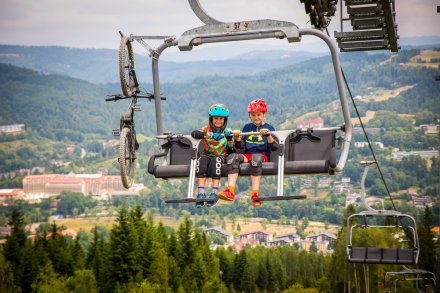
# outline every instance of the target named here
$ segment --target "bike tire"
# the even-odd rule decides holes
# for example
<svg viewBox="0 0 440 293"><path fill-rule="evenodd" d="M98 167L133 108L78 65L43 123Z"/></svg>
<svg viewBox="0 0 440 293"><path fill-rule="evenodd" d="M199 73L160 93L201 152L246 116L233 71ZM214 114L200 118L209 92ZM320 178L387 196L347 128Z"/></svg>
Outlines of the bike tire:
<svg viewBox="0 0 440 293"><path fill-rule="evenodd" d="M135 154L131 152L132 148L132 143L134 143L132 140L130 128L123 128L120 135L119 154L118 158L120 169L120 173L122 184L127 189L131 187L134 182L134 168Z"/></svg>
<svg viewBox="0 0 440 293"><path fill-rule="evenodd" d="M121 88L124 95L130 97L134 95L136 91L136 84L134 74L134 54L133 50L132 45L128 37L123 37L120 42L119 55L119 68Z"/></svg>

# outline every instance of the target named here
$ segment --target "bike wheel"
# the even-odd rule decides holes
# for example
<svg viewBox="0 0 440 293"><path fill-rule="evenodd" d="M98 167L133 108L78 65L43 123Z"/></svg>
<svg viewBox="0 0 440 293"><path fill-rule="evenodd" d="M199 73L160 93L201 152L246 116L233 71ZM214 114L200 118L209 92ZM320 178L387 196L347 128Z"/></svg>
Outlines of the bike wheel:
<svg viewBox="0 0 440 293"><path fill-rule="evenodd" d="M118 158L120 169L121 180L123 185L127 189L131 187L134 181L134 165L135 157L132 138L130 128L123 128L120 135L119 154Z"/></svg>
<svg viewBox="0 0 440 293"><path fill-rule="evenodd" d="M134 95L136 90L136 84L134 74L134 54L133 50L132 45L128 37L123 37L120 42L119 55L119 66L120 80L122 91L125 96L130 96L130 97Z"/></svg>

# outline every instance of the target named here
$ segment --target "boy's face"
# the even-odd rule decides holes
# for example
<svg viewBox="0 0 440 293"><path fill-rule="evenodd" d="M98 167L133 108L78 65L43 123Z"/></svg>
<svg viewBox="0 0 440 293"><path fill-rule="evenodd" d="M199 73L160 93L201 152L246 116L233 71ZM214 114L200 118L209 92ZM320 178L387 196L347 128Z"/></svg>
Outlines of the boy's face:
<svg viewBox="0 0 440 293"><path fill-rule="evenodd" d="M261 112L254 112L250 113L250 118L253 124L259 126L263 124L263 119L264 121L265 114Z"/></svg>
<svg viewBox="0 0 440 293"><path fill-rule="evenodd" d="M223 117L213 117L213 125L218 128L222 127L224 123L225 118Z"/></svg>

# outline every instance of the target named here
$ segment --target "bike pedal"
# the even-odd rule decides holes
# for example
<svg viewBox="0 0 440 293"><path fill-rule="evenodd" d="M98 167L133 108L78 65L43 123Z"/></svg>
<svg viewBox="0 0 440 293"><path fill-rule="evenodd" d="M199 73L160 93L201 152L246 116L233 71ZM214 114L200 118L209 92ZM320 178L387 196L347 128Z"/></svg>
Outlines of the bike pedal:
<svg viewBox="0 0 440 293"><path fill-rule="evenodd" d="M112 135L116 137L119 137L120 135L120 130L118 129L113 129L112 131Z"/></svg>

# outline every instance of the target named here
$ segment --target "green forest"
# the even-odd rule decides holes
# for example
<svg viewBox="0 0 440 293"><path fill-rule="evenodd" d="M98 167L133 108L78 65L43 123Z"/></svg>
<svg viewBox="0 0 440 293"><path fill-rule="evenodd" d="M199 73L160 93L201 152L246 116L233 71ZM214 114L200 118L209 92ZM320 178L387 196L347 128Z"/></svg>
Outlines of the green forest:
<svg viewBox="0 0 440 293"><path fill-rule="evenodd" d="M48 225L34 238L28 239L25 231L23 215L17 210L13 211L9 221L12 231L1 251L0 258L0 292L250 292L327 292L358 291L369 286L372 292L381 292L391 285L384 282L383 275L384 271L400 269L394 265L380 265L350 264L346 262L345 229L341 227L332 255L319 254L312 244L310 251L300 250L295 246L268 248L262 246L254 248L245 247L237 253L230 249L218 248L214 250L210 249L210 242L204 233L195 228L191 220L186 216L177 231L164 226L160 223L154 225L152 215L144 218L142 209L139 205L129 210L123 206L119 209L116 221L110 231L97 225L90 233L81 231L76 239L61 235L62 227ZM430 228L433 220L431 210L427 207L418 229L422 250L417 267L435 271L436 261L434 257L436 246ZM371 245L383 242L391 245L397 241L391 234L364 230L355 237ZM410 292L414 288L411 282L401 282L398 292ZM352 205L347 211L346 216L354 212Z"/></svg>

